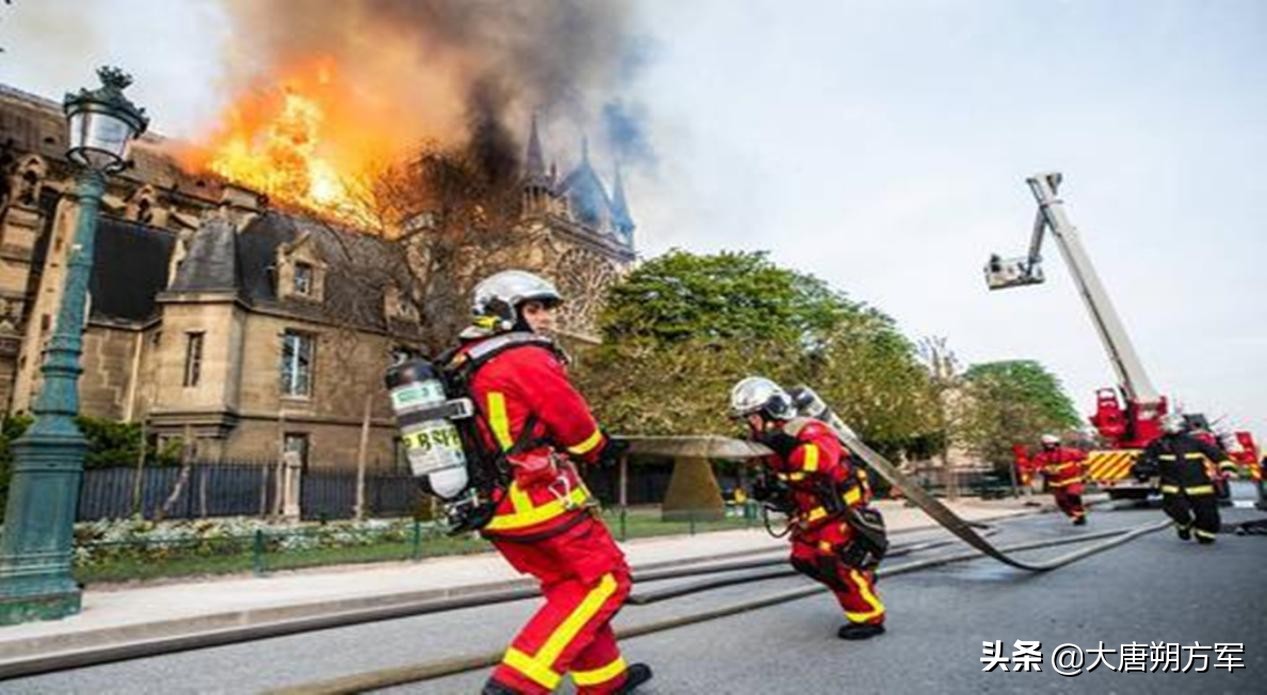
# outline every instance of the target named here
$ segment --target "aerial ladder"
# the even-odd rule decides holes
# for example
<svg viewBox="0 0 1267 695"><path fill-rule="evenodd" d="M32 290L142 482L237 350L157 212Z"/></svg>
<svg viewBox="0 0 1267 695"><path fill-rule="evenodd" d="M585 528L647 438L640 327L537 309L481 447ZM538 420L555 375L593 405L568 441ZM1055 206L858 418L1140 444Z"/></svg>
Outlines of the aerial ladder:
<svg viewBox="0 0 1267 695"><path fill-rule="evenodd" d="M1041 250L1045 234L1049 231L1066 262L1118 379L1118 389L1104 388L1096 390L1096 411L1089 419L1109 448L1089 452L1086 475L1089 480L1108 490L1111 497L1145 497L1155 489L1156 481L1137 481L1130 475L1132 466L1143 448L1161 434L1160 420L1169 410L1167 399L1157 391L1145 370L1119 316L1058 196L1062 175L1056 171L1029 176L1027 183L1038 205L1027 256L1004 259L995 254L987 261L984 271L988 289L995 290L1044 283ZM1206 434L1241 464L1252 467L1258 460L1258 449L1248 431L1219 438ZM1206 421L1198 415L1185 416L1189 423L1198 427ZM1019 463L1025 457L1025 448L1014 446Z"/></svg>

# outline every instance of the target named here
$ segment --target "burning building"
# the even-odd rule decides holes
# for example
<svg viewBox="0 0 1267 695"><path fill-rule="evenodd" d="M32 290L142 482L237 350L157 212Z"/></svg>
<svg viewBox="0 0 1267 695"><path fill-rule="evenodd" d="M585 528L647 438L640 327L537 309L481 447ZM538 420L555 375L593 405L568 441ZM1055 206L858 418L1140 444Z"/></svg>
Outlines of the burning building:
<svg viewBox="0 0 1267 695"><path fill-rule="evenodd" d="M320 159L310 145L322 118L299 92L288 92L277 120L263 122L273 143L265 161L245 131L231 129L225 145L195 164L160 136L147 134L132 151L136 166L110 179L98 228L80 386L83 413L143 424L157 438L194 438L201 459L275 459L283 449L298 451L307 466L354 467L362 419L370 413L370 466L394 466L397 459L388 403L381 395L382 371L397 350L425 348L435 311L428 309L424 265L437 230L431 209L414 209L383 229L369 229L349 192L334 175L340 162ZM27 411L40 387L39 359L56 317L76 213L71 165L65 160L65 123L58 103L0 86L0 396L10 412ZM610 189L595 170L583 145L577 166L564 173L548 162L534 119L514 159L516 211L509 244L491 257L500 264L534 269L554 279L569 298L562 329L577 340L595 340L594 318L601 291L634 261L633 221L617 170Z"/></svg>

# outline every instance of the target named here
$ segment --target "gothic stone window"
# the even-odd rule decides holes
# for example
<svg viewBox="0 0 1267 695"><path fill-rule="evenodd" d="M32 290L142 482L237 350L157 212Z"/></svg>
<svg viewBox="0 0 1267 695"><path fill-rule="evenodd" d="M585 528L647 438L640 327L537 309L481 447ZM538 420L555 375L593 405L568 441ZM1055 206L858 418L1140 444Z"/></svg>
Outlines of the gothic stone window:
<svg viewBox="0 0 1267 695"><path fill-rule="evenodd" d="M568 331L592 335L597 333L597 317L608 288L617 278L617 268L609 261L598 254L581 248L573 248L564 253L559 260L553 273L566 300L560 310L562 327Z"/></svg>
<svg viewBox="0 0 1267 695"><path fill-rule="evenodd" d="M305 398L312 396L313 367L315 352L315 336L309 333L288 330L283 333L282 340L281 379L281 392L283 396Z"/></svg>

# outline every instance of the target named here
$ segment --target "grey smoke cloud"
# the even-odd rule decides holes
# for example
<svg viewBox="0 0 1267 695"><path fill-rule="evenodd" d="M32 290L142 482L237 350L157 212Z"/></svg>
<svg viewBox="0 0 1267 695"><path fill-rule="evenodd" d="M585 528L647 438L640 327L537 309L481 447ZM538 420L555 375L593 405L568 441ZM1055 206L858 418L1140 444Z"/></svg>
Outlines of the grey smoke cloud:
<svg viewBox="0 0 1267 695"><path fill-rule="evenodd" d="M636 163L653 163L654 155L646 130L644 110L619 98L648 59L648 41L632 32L633 3L623 0L586 1L578 0L367 0L324 3L225 1L233 27L230 51L230 75L239 83L268 75L270 71L316 56L330 56L360 88L403 103L397 117L427 119L427 132L445 141L459 134L472 138L493 138L484 144L505 142L507 132L521 138L530 113L540 112L546 120L562 120L580 131L601 130L618 153Z"/></svg>

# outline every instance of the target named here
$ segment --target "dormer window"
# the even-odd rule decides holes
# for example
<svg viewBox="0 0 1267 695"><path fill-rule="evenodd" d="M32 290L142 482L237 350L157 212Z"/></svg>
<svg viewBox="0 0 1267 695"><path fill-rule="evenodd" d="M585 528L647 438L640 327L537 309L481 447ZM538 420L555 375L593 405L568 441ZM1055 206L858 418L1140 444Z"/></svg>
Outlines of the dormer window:
<svg viewBox="0 0 1267 695"><path fill-rule="evenodd" d="M321 303L324 299L324 285L327 273L327 267L310 236L305 234L292 243L279 245L276 252L275 261L276 267L275 288L279 299L293 299L308 302Z"/></svg>
<svg viewBox="0 0 1267 695"><path fill-rule="evenodd" d="M296 262L294 266L293 275L293 290L296 295L308 297L313 295L314 277L314 270L311 264L303 262Z"/></svg>

